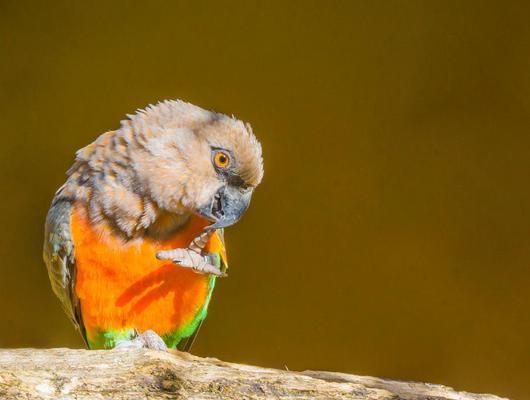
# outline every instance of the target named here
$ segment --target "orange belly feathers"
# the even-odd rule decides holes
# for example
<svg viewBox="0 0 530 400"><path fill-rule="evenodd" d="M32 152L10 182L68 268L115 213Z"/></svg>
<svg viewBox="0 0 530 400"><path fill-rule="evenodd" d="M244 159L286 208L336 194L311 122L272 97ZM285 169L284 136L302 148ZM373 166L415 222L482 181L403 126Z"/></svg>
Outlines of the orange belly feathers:
<svg viewBox="0 0 530 400"><path fill-rule="evenodd" d="M117 340L125 338L135 330L139 332L152 329L165 339L170 347L174 347L182 337L191 335L205 315L215 278L157 259L155 255L160 250L187 247L193 239L201 233L208 222L198 217L192 217L180 231L171 239L159 241L147 238L125 242L122 238L115 236L107 226L92 227L83 208L78 206L73 210L71 223L77 273L76 278L76 293L80 300L82 316L90 348L112 347ZM214 234L204 250L220 252L224 259L224 247L217 234Z"/></svg>

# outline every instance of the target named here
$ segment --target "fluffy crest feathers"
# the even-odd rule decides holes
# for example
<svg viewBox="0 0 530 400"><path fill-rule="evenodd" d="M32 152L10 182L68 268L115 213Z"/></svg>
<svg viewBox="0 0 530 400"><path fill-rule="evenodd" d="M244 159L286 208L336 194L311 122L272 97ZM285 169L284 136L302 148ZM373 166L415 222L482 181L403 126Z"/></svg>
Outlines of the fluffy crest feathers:
<svg viewBox="0 0 530 400"><path fill-rule="evenodd" d="M223 114L206 110L181 100L166 100L153 105L149 105L144 109L140 109L134 114L127 115L128 119L121 121L121 129L126 131L132 128L141 141L161 134L160 131L168 131L187 130L208 141L212 146L229 147L236 155L241 176L251 185L255 187L261 182L263 175L263 168L262 149L249 124Z"/></svg>

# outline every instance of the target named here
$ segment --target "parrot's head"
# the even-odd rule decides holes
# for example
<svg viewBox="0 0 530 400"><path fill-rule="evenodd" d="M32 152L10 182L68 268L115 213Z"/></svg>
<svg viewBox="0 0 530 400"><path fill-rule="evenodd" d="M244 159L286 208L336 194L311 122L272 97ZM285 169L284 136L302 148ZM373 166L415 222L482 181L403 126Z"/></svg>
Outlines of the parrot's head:
<svg viewBox="0 0 530 400"><path fill-rule="evenodd" d="M263 166L261 146L254 135L250 126L232 117L204 110L196 106L180 101L165 101L138 113L122 123L132 129L135 146L130 155L138 184L142 191L162 209L174 214L197 214L213 223L207 229L216 229L229 226L237 222L248 208L253 192L263 178Z"/></svg>

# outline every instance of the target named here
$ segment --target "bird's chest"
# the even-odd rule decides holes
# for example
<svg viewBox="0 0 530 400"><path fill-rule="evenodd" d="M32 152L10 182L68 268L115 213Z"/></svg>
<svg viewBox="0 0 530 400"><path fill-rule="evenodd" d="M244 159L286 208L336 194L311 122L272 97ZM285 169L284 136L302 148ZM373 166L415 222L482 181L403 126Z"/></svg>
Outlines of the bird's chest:
<svg viewBox="0 0 530 400"><path fill-rule="evenodd" d="M152 329L163 335L191 322L206 304L213 286L213 279L167 262L158 260L155 255L159 250L187 247L193 239L202 232L206 222L198 218L192 218L179 232L169 239L162 241L145 238L127 242L116 236L106 227L94 227L90 224L83 211L77 208L73 213L71 222L75 253L76 271L76 293L80 300L83 322L87 331L117 329L136 329L140 331Z"/></svg>

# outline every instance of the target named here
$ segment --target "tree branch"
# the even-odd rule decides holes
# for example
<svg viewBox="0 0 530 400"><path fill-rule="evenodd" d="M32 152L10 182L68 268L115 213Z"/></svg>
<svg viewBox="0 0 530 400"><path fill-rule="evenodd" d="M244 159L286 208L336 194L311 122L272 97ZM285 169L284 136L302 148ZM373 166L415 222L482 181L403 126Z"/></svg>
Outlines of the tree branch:
<svg viewBox="0 0 530 400"><path fill-rule="evenodd" d="M444 386L421 383L396 381L338 373L313 371L295 372L228 363L211 358L200 358L186 353L176 352L167 353L148 350L125 350L97 351L62 349L39 350L33 349L0 350L0 399L180 399L341 399L400 400L501 400L494 395L481 395L459 392Z"/></svg>

